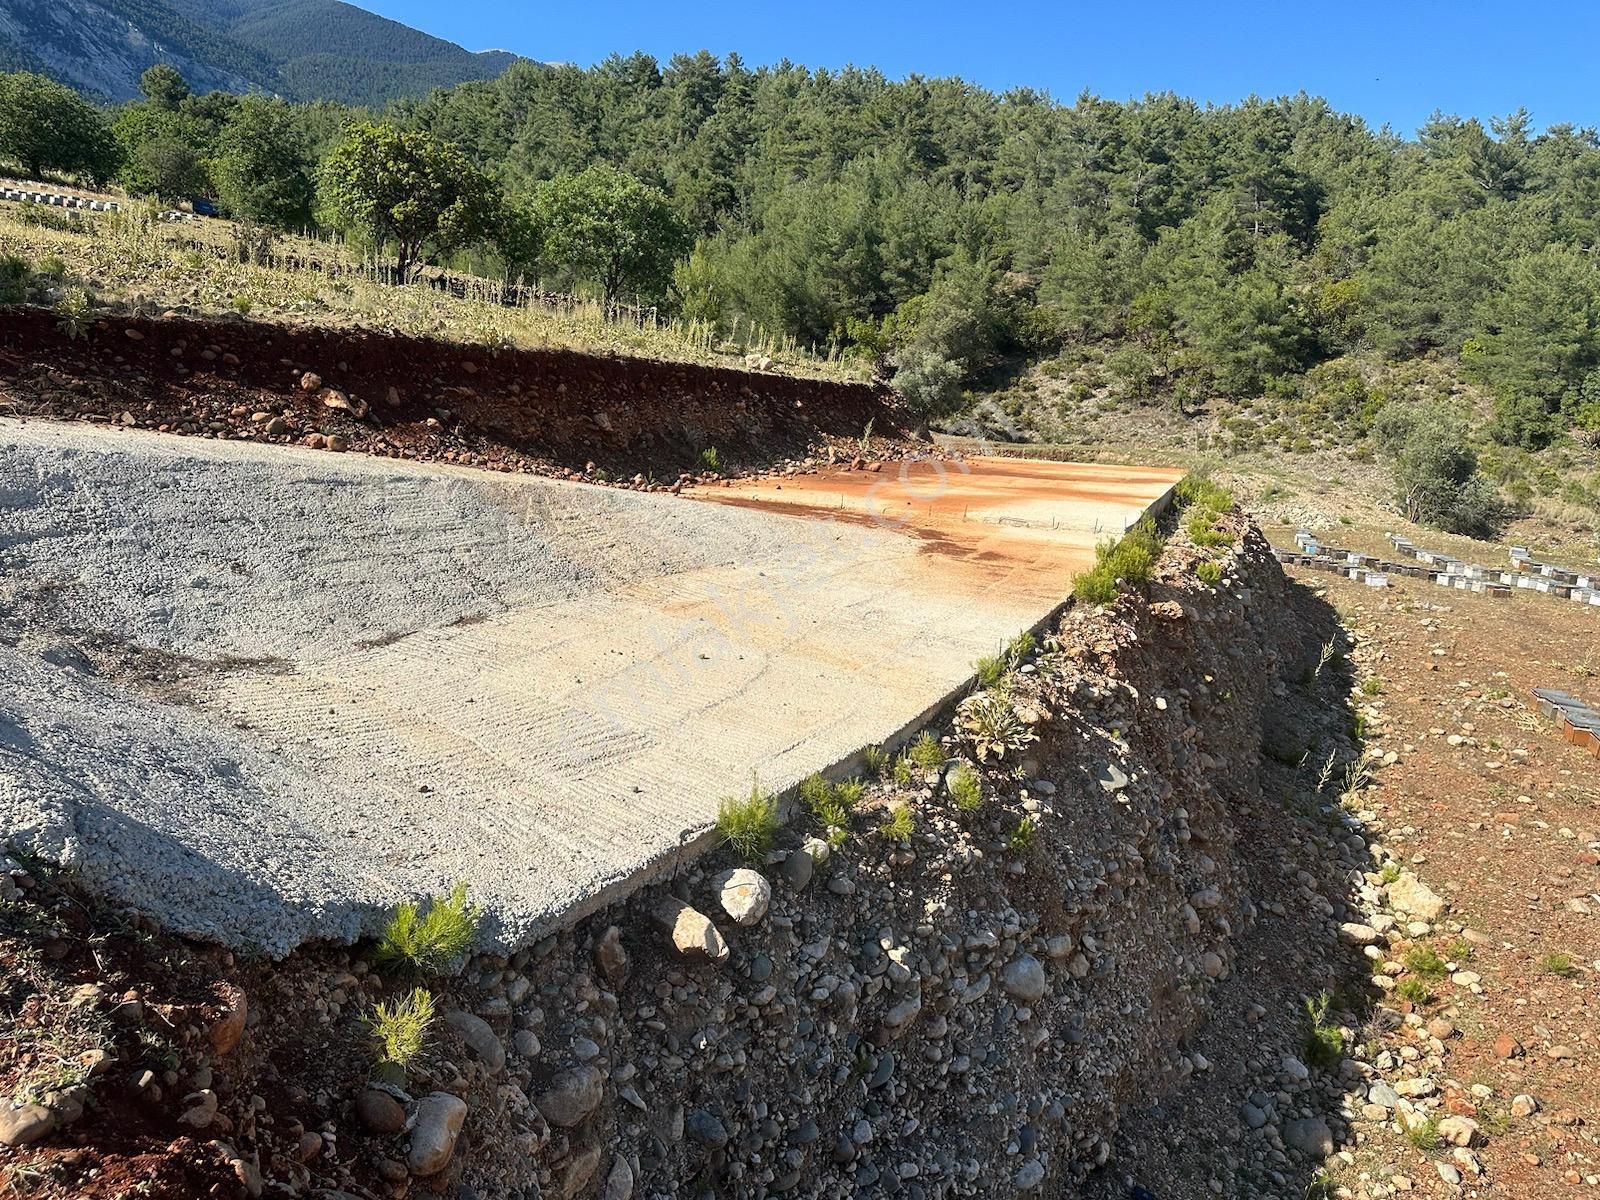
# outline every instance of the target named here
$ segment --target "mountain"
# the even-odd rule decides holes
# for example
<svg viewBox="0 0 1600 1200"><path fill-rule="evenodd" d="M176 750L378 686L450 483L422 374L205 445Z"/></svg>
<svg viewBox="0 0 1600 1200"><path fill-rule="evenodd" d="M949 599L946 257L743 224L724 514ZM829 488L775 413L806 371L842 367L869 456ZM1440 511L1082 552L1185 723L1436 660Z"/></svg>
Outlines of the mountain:
<svg viewBox="0 0 1600 1200"><path fill-rule="evenodd" d="M469 80L495 78L518 57L502 50L477 53L338 0L269 0L264 4L237 0L0 0L0 69L39 69L77 88L116 100L136 97L139 73L159 61L180 69L195 90L264 91L302 100L326 99L372 105Z"/></svg>

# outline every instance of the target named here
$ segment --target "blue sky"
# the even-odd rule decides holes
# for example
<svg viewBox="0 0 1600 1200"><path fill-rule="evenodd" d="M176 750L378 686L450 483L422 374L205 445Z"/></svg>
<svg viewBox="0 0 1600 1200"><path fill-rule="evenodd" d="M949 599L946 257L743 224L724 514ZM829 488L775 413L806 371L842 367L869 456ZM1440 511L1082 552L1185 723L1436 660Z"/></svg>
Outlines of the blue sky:
<svg viewBox="0 0 1600 1200"><path fill-rule="evenodd" d="M1325 96L1337 107L1409 134L1435 109L1486 117L1526 106L1539 127L1558 122L1600 126L1600 89L1595 86L1600 5L1582 0L1490 4L1472 0L1325 1L1319 4L1162 0L1152 3L982 3L930 0L920 3L819 0L764 5L758 0L670 3L611 0L536 4L511 0L457 0L447 5L416 0L356 0L365 7L475 49L505 48L533 58L589 65L613 52L644 50L664 61L676 51L738 52L750 66L786 58L811 66L876 65L889 74L958 75L991 88L1038 86L1068 101L1084 88L1116 100L1164 89L1216 103L1303 90Z"/></svg>

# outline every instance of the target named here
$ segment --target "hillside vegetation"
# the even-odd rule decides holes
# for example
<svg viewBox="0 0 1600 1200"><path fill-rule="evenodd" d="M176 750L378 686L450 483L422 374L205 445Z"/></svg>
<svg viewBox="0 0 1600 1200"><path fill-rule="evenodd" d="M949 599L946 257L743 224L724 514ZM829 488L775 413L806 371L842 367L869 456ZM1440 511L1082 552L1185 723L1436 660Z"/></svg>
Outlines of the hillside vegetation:
<svg viewBox="0 0 1600 1200"><path fill-rule="evenodd" d="M119 101L137 97L140 72L160 62L180 70L198 89L257 90L303 100L332 99L351 104L376 104L469 80L493 78L517 58L503 51L478 54L338 0L280 0L263 4L179 0L0 0L0 69L42 71L83 90Z"/></svg>
<svg viewBox="0 0 1600 1200"><path fill-rule="evenodd" d="M502 75L394 103L379 117L330 104L280 106L188 91L168 78L114 114L115 152L97 169L142 194L216 194L235 215L295 229L317 223L393 255L399 277L424 260L611 300L635 297L720 338L752 325L828 357L853 357L881 371L929 417L970 431L1024 438L1078 423L1080 412L1203 414L1211 450L1335 448L1393 470L1406 515L1467 532L1493 530L1512 507L1552 490L1593 511L1592 439L1600 430L1600 139L1565 123L1539 130L1525 111L1486 121L1438 114L1408 139L1302 95L1208 107L1168 93L1120 104L1085 94L1069 105L1025 88L998 95L956 79L888 79L874 70L814 71L787 62L757 69L702 53L669 60L614 56L589 69L518 62ZM418 180L428 180L428 221L394 220ZM232 8L224 19L270 24L272 11Z"/></svg>

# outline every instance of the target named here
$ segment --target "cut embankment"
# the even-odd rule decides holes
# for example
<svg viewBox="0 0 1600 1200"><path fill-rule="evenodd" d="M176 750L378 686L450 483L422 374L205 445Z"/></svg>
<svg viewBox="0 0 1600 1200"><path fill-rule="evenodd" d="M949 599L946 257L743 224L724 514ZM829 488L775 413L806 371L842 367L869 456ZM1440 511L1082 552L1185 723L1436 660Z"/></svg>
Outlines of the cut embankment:
<svg viewBox="0 0 1600 1200"><path fill-rule="evenodd" d="M904 417L890 392L883 387L628 357L457 344L365 330L316 328L237 319L107 316L73 337L51 311L9 307L0 323L0 400L23 412L279 444L338 438L353 451L425 461L459 461L513 471L582 472L671 484L681 471L701 471L708 449L724 467L754 467L805 453L826 438L859 439L870 426L882 437L895 435Z"/></svg>
<svg viewBox="0 0 1600 1200"><path fill-rule="evenodd" d="M0 814L15 841L75 864L89 879L176 930L281 953L306 940L367 934L396 901L464 881L488 913L487 944L512 948L579 917L702 849L720 797L760 786L778 792L900 734L966 685L975 658L1049 614L1069 590L1071 555L995 564L885 527L436 466L31 422L5 424L0 486L7 500L0 547L9 630L0 654L16 688L0 701ZM1154 501L1171 480L1143 483Z"/></svg>

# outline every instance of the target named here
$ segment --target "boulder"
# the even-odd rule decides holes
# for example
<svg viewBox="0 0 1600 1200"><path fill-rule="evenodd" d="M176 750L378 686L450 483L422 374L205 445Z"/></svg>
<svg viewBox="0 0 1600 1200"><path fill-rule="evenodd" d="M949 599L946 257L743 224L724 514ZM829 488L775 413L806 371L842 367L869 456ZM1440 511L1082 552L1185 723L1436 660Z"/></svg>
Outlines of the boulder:
<svg viewBox="0 0 1600 1200"><path fill-rule="evenodd" d="M603 1097L604 1079L596 1069L588 1065L581 1065L557 1074L549 1087L536 1101L536 1106L550 1124L563 1128L575 1126L599 1105Z"/></svg>
<svg viewBox="0 0 1600 1200"><path fill-rule="evenodd" d="M1402 913L1422 921L1433 921L1443 914L1448 906L1446 901L1431 890L1410 872L1405 872L1387 886L1387 897L1391 906Z"/></svg>

